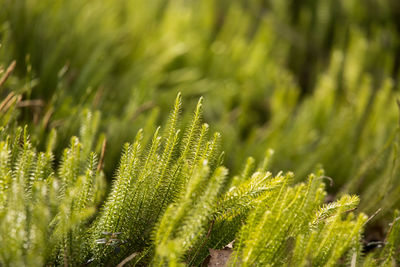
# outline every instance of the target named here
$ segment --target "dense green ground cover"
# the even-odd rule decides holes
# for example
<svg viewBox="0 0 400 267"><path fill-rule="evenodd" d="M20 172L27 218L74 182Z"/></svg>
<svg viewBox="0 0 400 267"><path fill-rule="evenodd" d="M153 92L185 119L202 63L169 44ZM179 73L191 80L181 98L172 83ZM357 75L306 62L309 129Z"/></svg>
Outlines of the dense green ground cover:
<svg viewBox="0 0 400 267"><path fill-rule="evenodd" d="M400 264L400 222L398 210L400 206L399 126L398 89L400 70L400 6L396 0L374 1L349 0L303 1L278 0L242 1L200 1L0 0L0 265L15 266L66 265L115 265L128 258L131 265L200 265L209 254L209 249L220 249L234 241L229 265L319 266L324 265L377 266L395 266Z"/></svg>

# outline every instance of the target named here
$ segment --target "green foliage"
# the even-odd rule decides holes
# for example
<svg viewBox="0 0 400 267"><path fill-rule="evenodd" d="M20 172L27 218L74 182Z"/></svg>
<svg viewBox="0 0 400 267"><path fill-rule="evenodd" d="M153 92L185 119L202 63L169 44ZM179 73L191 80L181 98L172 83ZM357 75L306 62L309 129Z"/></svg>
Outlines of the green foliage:
<svg viewBox="0 0 400 267"><path fill-rule="evenodd" d="M1 222L1 263L10 266L23 266L35 264L44 265L49 261L58 262L65 262L70 265L74 265L79 262L76 256L82 253L81 249L85 239L84 234L84 225L88 218L93 215L94 207L100 202L99 191L103 191L102 173L97 170L97 156L91 152L87 159L82 159L81 151L86 144L81 144L76 136L72 138L70 148L66 149L57 174L53 169L54 158L50 148L45 152L38 152L31 143L26 126L24 129L18 128L14 134L8 135L0 141L1 153Z"/></svg>
<svg viewBox="0 0 400 267"><path fill-rule="evenodd" d="M294 183L293 173L272 175L264 170L271 159L271 150L256 170L254 158L249 158L241 174L229 179L228 170L221 165L218 132L210 140L207 135L208 125L201 122L202 98L198 103L191 121L181 137L178 125L182 97L178 95L164 132L157 128L148 146L143 143L145 134L141 129L132 144L125 144L119 165L110 191L98 214L96 208L103 197L102 172L98 165L97 155L89 150L94 140L96 120L90 113L83 113L81 132L84 144L76 137L71 138L70 147L64 150L57 172L53 168L53 158L50 141L46 152L37 152L29 140L27 128L18 128L14 134L5 135L1 143L1 163L2 217L0 259L3 264L13 266L39 264L49 264L73 266L84 264L105 265L114 265L131 256L131 263L149 264L159 266L200 265L208 255L208 248L221 248L234 241L234 251L228 263L233 266L261 265L333 266L346 257L354 264L369 264L378 260L383 266L397 259L399 222L397 213L389 231L385 248L364 257L361 242L368 216L362 214L356 215L352 213L359 204L359 197L344 195L337 201L324 204L326 194L322 171L309 175L307 183ZM89 135L87 127L92 127Z"/></svg>
<svg viewBox="0 0 400 267"><path fill-rule="evenodd" d="M396 0L370 1L351 0L299 1L280 0L234 1L197 0L151 1L51 0L0 0L0 266L81 265L115 265L123 261L128 265L200 265L209 254L209 249L220 249L233 243L230 265L318 266L322 265L393 266L399 263L399 213L400 198L399 135L398 86L400 70L400 6ZM169 117L167 111L179 89L185 97L184 104L179 93ZM187 111L201 95L193 115ZM326 179L332 184L325 189Z"/></svg>
<svg viewBox="0 0 400 267"><path fill-rule="evenodd" d="M134 143L125 145L119 168L109 196L93 229L93 249L96 261L102 262L113 253L113 249L97 242L104 233L120 233L119 238L129 243L123 248L130 251L140 251L149 245L151 235L155 225L163 214L172 212L170 205L179 200L186 204L187 198L201 193L205 183L203 174L199 175L198 166L205 164L213 171L219 164L217 160L219 155L218 148L219 134L215 134L208 142L207 137L208 124L201 124L201 115L202 99L198 103L191 123L187 128L181 141L179 134L180 130L177 126L181 105L181 96L178 95L164 134L160 135L160 128L157 129L148 148L144 151L141 150L143 134L140 130ZM214 194L218 193L218 185L213 182L211 188ZM205 191L206 198L201 202L202 206L212 194ZM186 188L187 192L185 197L181 196Z"/></svg>
<svg viewBox="0 0 400 267"><path fill-rule="evenodd" d="M340 219L340 214L358 205L358 198L346 196L337 201L317 210L323 199L324 195L323 184L312 174L307 184L301 184L291 188L284 186L276 192L276 196L260 201L257 206L248 217L246 222L241 231L232 264L245 266L259 264L264 266L269 265L308 266L310 264L317 266L334 265L343 254L351 248L355 247L359 241L363 225L367 217L361 213L356 221L350 216L344 220ZM327 214L332 215L328 220ZM264 207L270 207L267 211Z"/></svg>
<svg viewBox="0 0 400 267"><path fill-rule="evenodd" d="M395 102L399 70L398 27L398 5L395 0L376 1L366 4L358 0L314 2L299 2L266 0L249 3L241 1L164 1L152 0L147 6L139 1L71 1L29 0L17 1L1 0L0 24L2 69L6 70L13 60L17 60L14 77L10 77L1 89L5 97L10 96L2 108L2 121L17 120L30 124L39 147L44 149L51 128L58 128L58 138L54 150L56 156L60 157L71 136L79 134L79 116L86 109L101 109L102 117L97 121L109 144L104 162L105 172L110 182L123 143L130 142L140 127L151 132L162 121L166 120L166 110L179 88L187 97L188 106L201 94L208 100L204 115L215 131L227 133L222 144L226 153L226 165L236 174L249 154L259 161L263 159L266 149L271 148L277 151L269 165L272 171L292 170L300 180L321 164L329 177L335 177L335 185L329 192L355 193L369 199L377 184L381 186L381 197L386 199L375 198L390 209L399 203L395 193L386 198L386 191L396 192L399 186L388 172L399 173L388 154L395 153L393 137L397 128L398 109ZM363 210L375 213L377 203L362 203ZM378 214L388 219L389 213Z"/></svg>

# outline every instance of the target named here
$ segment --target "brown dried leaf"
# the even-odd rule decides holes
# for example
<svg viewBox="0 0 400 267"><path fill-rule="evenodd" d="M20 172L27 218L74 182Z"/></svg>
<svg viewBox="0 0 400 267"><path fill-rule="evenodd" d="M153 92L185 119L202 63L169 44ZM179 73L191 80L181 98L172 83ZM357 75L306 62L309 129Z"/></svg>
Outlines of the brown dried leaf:
<svg viewBox="0 0 400 267"><path fill-rule="evenodd" d="M226 266L233 251L231 248L226 248L219 250L213 249L209 249L210 257L208 265L208 267L214 267L218 266L219 267Z"/></svg>

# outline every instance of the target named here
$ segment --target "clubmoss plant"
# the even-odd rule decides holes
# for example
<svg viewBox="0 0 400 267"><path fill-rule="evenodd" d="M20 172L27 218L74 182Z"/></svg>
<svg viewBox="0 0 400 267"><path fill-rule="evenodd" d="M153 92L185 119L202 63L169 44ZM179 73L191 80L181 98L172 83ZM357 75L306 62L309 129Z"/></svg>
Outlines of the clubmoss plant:
<svg viewBox="0 0 400 267"><path fill-rule="evenodd" d="M205 263L211 249L221 249L229 244L233 244L227 266L334 266L348 263L352 266L386 266L398 263L399 237L399 215L397 210L382 247L365 255L363 241L364 229L371 218L356 210L361 199L354 195L342 194L336 201L326 202L325 174L321 169L309 175L306 182L298 182L293 173L272 173L268 171L274 151L268 150L258 166L254 158L249 157L238 175L231 175L223 164L223 153L220 149L221 133L208 134L210 126L202 122L203 97L199 100L189 123L184 128L179 124L182 102L179 93L165 128L157 127L153 135L139 130L133 142L125 144L110 190L105 198L104 176L101 163L105 153L98 155L92 151L102 137L97 135L100 113L80 112L81 124L80 137L73 137L58 161L52 153L57 134L52 130L43 153L37 149L28 133L28 127L17 127L17 119L4 120L0 130L0 220L0 263L7 266L65 265L112 266L120 264L162 266L191 266Z"/></svg>

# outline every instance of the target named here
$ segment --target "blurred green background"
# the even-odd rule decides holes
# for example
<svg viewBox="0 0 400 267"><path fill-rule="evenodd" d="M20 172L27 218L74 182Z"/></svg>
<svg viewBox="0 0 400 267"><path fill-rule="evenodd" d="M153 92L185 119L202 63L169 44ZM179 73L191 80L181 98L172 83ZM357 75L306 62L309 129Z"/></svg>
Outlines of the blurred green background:
<svg viewBox="0 0 400 267"><path fill-rule="evenodd" d="M235 175L251 156L260 161L270 148L275 151L270 163L272 172L293 170L297 180L303 180L308 173L322 166L335 183L329 189L332 196L346 192L361 194L361 209L370 215L379 208L384 208L376 218L385 218L392 208L400 206L400 188L398 154L398 141L399 114L397 104L400 68L400 2L396 0L236 0L146 1L130 0L0 0L0 76L15 59L17 63L12 75L0 88L2 124L28 123L34 144L44 149L51 130L57 129L56 158L72 136L78 134L83 115L91 109L98 120L98 141L92 148L99 152L104 138L107 142L104 166L107 178L111 180L124 142L132 141L139 128L151 132L164 121L178 92L182 92L185 106L191 108L201 95L205 98L204 120L215 130L222 133L226 164ZM7 106L7 96L16 101ZM184 111L186 119L191 115Z"/></svg>

